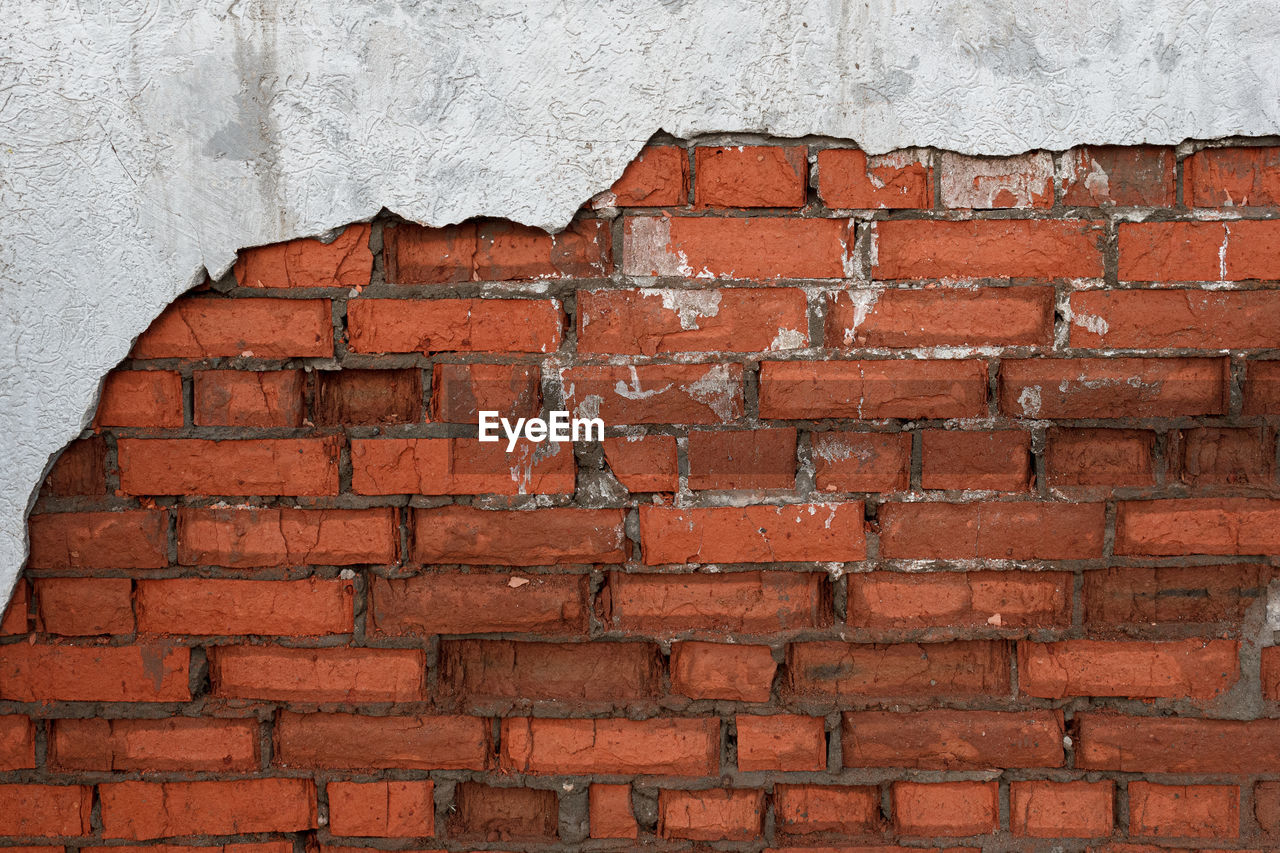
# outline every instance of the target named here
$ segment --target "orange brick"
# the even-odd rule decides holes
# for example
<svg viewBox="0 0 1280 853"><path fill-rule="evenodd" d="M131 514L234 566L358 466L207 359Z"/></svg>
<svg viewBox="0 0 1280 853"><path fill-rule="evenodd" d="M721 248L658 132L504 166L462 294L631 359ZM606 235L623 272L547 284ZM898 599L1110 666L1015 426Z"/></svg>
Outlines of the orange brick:
<svg viewBox="0 0 1280 853"><path fill-rule="evenodd" d="M846 278L846 267L851 264L854 241L854 222L842 219L666 217L629 217L624 224L624 274L638 276L669 276L750 279L802 278L831 279Z"/></svg>
<svg viewBox="0 0 1280 853"><path fill-rule="evenodd" d="M738 146L722 147L701 146L694 148L695 166L694 200L697 207L728 207L732 208L775 207L799 208L805 204L807 188L807 149L803 146Z"/></svg>
<svg viewBox="0 0 1280 853"><path fill-rule="evenodd" d="M678 461L676 437L663 435L644 435L606 438L603 443L604 455L610 470L629 492L674 492L678 487Z"/></svg>
<svg viewBox="0 0 1280 853"><path fill-rule="evenodd" d="M1184 162L1184 192L1188 205L1199 207L1267 206L1280 204L1280 147L1242 147L1208 148L1191 155Z"/></svg>
<svg viewBox="0 0 1280 853"><path fill-rule="evenodd" d="M71 636L110 634L133 634L135 627L132 599L132 582L126 578L40 578L35 581L38 620L42 630L50 633Z"/></svg>
<svg viewBox="0 0 1280 853"><path fill-rule="evenodd" d="M742 416L744 409L743 369L740 364L621 365L581 366L560 370L560 379L568 406L576 417L599 417L611 426L642 424L722 424L731 422Z"/></svg>
<svg viewBox="0 0 1280 853"><path fill-rule="evenodd" d="M220 698L312 703L339 702L346 703L413 702L425 700L424 682L426 665L424 652L412 649L373 649L351 648L301 649L261 646L220 646L208 650L212 694Z"/></svg>
<svg viewBox="0 0 1280 853"><path fill-rule="evenodd" d="M201 426L297 427L303 424L303 376L301 371L246 371L213 370L194 372L194 424Z"/></svg>
<svg viewBox="0 0 1280 853"><path fill-rule="evenodd" d="M290 439L253 439L214 441L198 439L119 439L118 444L121 491L132 495L286 495L309 496L336 495L339 489L338 472L339 439L335 437Z"/></svg>
<svg viewBox="0 0 1280 853"><path fill-rule="evenodd" d="M825 326L825 345L836 348L965 346L1045 346L1053 341L1053 290L1046 287L1020 287L962 289L954 288L917 289L891 288L878 291L838 291L828 296Z"/></svg>
<svg viewBox="0 0 1280 853"><path fill-rule="evenodd" d="M740 714L736 716L738 767L739 771L800 771L813 772L825 770L827 766L827 752L823 718L793 715L760 716Z"/></svg>
<svg viewBox="0 0 1280 853"><path fill-rule="evenodd" d="M943 207L977 209L1025 208L1048 208L1054 204L1053 180L1054 176L1053 156L1048 152L1040 151L1005 157L971 156L945 151L941 155L941 197Z"/></svg>
<svg viewBox="0 0 1280 853"><path fill-rule="evenodd" d="M181 374L170 371L115 370L106 377L94 422L96 426L165 428L184 426Z"/></svg>
<svg viewBox="0 0 1280 853"><path fill-rule="evenodd" d="M316 565L388 564L396 562L399 538L397 513L393 508L354 509L242 508L184 508L177 512L178 563L182 565L213 565L234 568Z"/></svg>
<svg viewBox="0 0 1280 853"><path fill-rule="evenodd" d="M395 299L357 299L348 303L348 344L353 353L468 352L523 353L550 353L559 348L563 332L564 315L558 300L476 299L399 300Z"/></svg>
<svg viewBox="0 0 1280 853"><path fill-rule="evenodd" d="M1010 783L1010 825L1014 834L1042 838L1084 838L1107 837L1112 834L1114 821L1114 782L1107 780L1095 782L1078 781L1064 782L1040 781L1015 781Z"/></svg>
<svg viewBox="0 0 1280 853"><path fill-rule="evenodd" d="M318 826L315 784L309 779L262 778L230 781L168 782L125 781L99 785L104 837L142 840L172 836L205 835L226 835L309 830Z"/></svg>
<svg viewBox="0 0 1280 853"><path fill-rule="evenodd" d="M1222 785L1164 785L1135 780L1129 784L1129 833L1136 836L1207 838L1237 838L1240 830L1240 792L1238 787Z"/></svg>
<svg viewBox="0 0 1280 853"><path fill-rule="evenodd" d="M1232 640L1174 640L1161 642L1086 640L1082 639L1050 643L1019 643L1019 687L1026 695L1053 698L1077 695L1141 698L1172 698L1211 699L1229 689L1239 678L1238 643Z"/></svg>
<svg viewBox="0 0 1280 853"><path fill-rule="evenodd" d="M201 770L215 772L248 772L258 769L259 724L253 719L209 719L174 717L167 719L68 719L54 721L50 749L50 763L60 771L105 771L188 772Z"/></svg>
<svg viewBox="0 0 1280 853"><path fill-rule="evenodd" d="M204 359L213 357L252 356L265 359L333 356L333 342L331 306L328 299L297 299L192 297L179 299L168 308L135 343L132 356L139 359L168 358Z"/></svg>
<svg viewBox="0 0 1280 853"><path fill-rule="evenodd" d="M646 146L627 167L610 189L605 201L610 205L620 207L669 207L687 204L689 189L689 164L686 150L675 146Z"/></svg>
<svg viewBox="0 0 1280 853"><path fill-rule="evenodd" d="M858 149L826 149L818 152L818 195L827 206L835 208L866 209L926 209L933 207L934 191L934 178L925 153L917 149L907 149L880 155L869 155Z"/></svg>
<svg viewBox="0 0 1280 853"><path fill-rule="evenodd" d="M985 626L1059 628L1068 626L1071 621L1072 575L1060 572L981 571L910 573L882 572L848 574L847 622L850 626L877 629L916 629L921 627L976 628Z"/></svg>
<svg viewBox="0 0 1280 853"><path fill-rule="evenodd" d="M507 439L500 435L497 442L484 442L471 438L391 438L351 439L352 490L357 494L374 495L401 494L439 495L470 494L572 494L575 487L575 461L570 446L552 442L535 443L522 439L511 453L507 453Z"/></svg>
<svg viewBox="0 0 1280 853"><path fill-rule="evenodd" d="M1169 207L1175 203L1175 154L1171 148L1148 146L1082 146L1064 153L1057 174L1062 203L1069 206L1152 206Z"/></svg>
<svg viewBox="0 0 1280 853"><path fill-rule="evenodd" d="M24 784L0 784L0 834L7 836L57 837L62 836L86 836L93 832L90 821L93 802L93 790L92 786Z"/></svg>
<svg viewBox="0 0 1280 853"><path fill-rule="evenodd" d="M861 433L841 431L811 433L816 485L820 491L883 492L905 491L909 486L912 440L910 433Z"/></svg>
<svg viewBox="0 0 1280 853"><path fill-rule="evenodd" d="M592 783L589 789L589 825L591 838L620 838L635 839L638 835L638 825L633 813L631 802L631 786L626 784L608 784Z"/></svg>
<svg viewBox="0 0 1280 853"><path fill-rule="evenodd" d="M371 227L367 222L348 226L328 244L316 239L299 239L246 250L240 253L232 270L240 286L260 288L325 287L351 288L369 284L373 265L373 254L369 247Z"/></svg>
<svg viewBox="0 0 1280 853"><path fill-rule="evenodd" d="M161 568L167 566L168 514L163 511L140 510L74 513L34 514L29 517L30 551L28 566L32 568L59 569L98 569Z"/></svg>
<svg viewBox="0 0 1280 853"><path fill-rule="evenodd" d="M922 463L921 486L926 489L965 490L1027 491L1032 484L1033 477L1030 433L1010 430L989 432L926 430L922 434Z"/></svg>
<svg viewBox="0 0 1280 853"><path fill-rule="evenodd" d="M877 360L873 361L763 362L761 366L759 398L760 416L767 419L876 418L964 418L985 416L987 393L986 364L977 360L941 360Z"/></svg>
<svg viewBox="0 0 1280 853"><path fill-rule="evenodd" d="M349 581L311 578L293 581L242 580L202 578L139 579L136 593L139 633L194 635L262 635L307 636L350 633L353 629L353 584Z"/></svg>
<svg viewBox="0 0 1280 853"><path fill-rule="evenodd" d="M340 836L384 837L421 837L435 835L434 785L430 780L417 781L329 782L326 787L329 805L329 831Z"/></svg>
<svg viewBox="0 0 1280 853"><path fill-rule="evenodd" d="M762 645L726 644L694 641L673 643L670 660L671 688L673 692L694 699L719 699L748 702L767 702L771 694L771 687L777 667L770 648Z"/></svg>
<svg viewBox="0 0 1280 853"><path fill-rule="evenodd" d="M1102 241L1105 233L1101 223L1087 220L997 220L941 221L900 220L876 222L875 227L876 252L872 275L878 279L931 279L951 277L981 278L988 277L1034 278L1097 278L1103 275Z"/></svg>
<svg viewBox="0 0 1280 853"><path fill-rule="evenodd" d="M819 833L830 833L840 835L860 835L877 833L883 829L879 790L871 786L829 786L778 784L774 790L774 805L778 832L790 835L807 835Z"/></svg>
<svg viewBox="0 0 1280 853"><path fill-rule="evenodd" d="M999 787L997 782L959 782L921 783L900 781L892 784L892 795L895 827L899 833L917 836L966 836L986 834L996 830L999 822Z"/></svg>
<svg viewBox="0 0 1280 853"><path fill-rule="evenodd" d="M414 225L394 225L384 229L384 250L388 281L399 284L430 284L451 282L603 277L611 271L608 224L600 220L578 220L562 232L552 235L541 230L507 221L489 220L437 228L426 228Z"/></svg>
<svg viewBox="0 0 1280 853"><path fill-rule="evenodd" d="M31 719L22 715L0 715L0 772L36 768L35 746L35 728Z"/></svg>
<svg viewBox="0 0 1280 853"><path fill-rule="evenodd" d="M679 790L663 790L659 792L659 811L658 834L664 838L709 841L742 841L755 840L762 834L765 806L765 792L756 790L720 790L691 791Z"/></svg>
<svg viewBox="0 0 1280 853"><path fill-rule="evenodd" d="M646 505L640 508L640 531L646 565L698 563L728 563L862 560L865 554L863 504L857 501L842 503L770 506L683 508Z"/></svg>
<svg viewBox="0 0 1280 853"><path fill-rule="evenodd" d="M53 701L128 702L181 702L191 699L189 684L189 648L156 644L117 647L11 644L0 646L0 699L23 702Z"/></svg>

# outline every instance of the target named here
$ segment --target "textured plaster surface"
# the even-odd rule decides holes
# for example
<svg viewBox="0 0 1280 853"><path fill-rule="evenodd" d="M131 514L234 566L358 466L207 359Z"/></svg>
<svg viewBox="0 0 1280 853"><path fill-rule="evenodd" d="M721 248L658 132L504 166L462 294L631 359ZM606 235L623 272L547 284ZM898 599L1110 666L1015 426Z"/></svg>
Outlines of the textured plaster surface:
<svg viewBox="0 0 1280 853"><path fill-rule="evenodd" d="M650 135L661 128L680 137L722 131L846 137L875 153L906 146L933 146L969 153L1004 154L1085 143L1153 143L1280 132L1280 0L802 0L687 2L656 0L444 3L376 0L31 2L9 4L0 24L0 428L9 446L0 474L0 600L7 596L25 556L25 514L54 455L88 423L102 378L166 304L210 273L223 275L238 248L310 235L373 216L382 208L436 226L486 214L552 229L563 227L581 202L611 183Z"/></svg>

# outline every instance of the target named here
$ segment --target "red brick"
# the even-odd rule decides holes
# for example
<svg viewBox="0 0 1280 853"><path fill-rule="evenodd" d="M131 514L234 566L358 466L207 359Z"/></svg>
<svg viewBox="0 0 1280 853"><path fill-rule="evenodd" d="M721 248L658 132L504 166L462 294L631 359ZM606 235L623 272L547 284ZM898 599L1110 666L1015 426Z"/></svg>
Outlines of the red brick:
<svg viewBox="0 0 1280 853"><path fill-rule="evenodd" d="M1273 757L1280 748L1280 720L1265 719L1250 721L1156 717L1132 717L1104 713L1086 712L1076 716L1078 728L1076 766L1081 769L1149 773L1233 774L1249 775L1273 772Z"/></svg>
<svg viewBox="0 0 1280 853"><path fill-rule="evenodd" d="M560 370L560 379L565 392L565 401L576 417L601 417L609 426L643 424L725 424L737 419L743 415L743 369L740 364L622 365L584 366Z"/></svg>
<svg viewBox="0 0 1280 853"><path fill-rule="evenodd" d="M1157 642L1089 640L1081 639L1050 643L1019 643L1019 687L1026 695L1047 698L1064 698L1070 696L1119 696L1131 698L1172 698L1211 699L1227 691L1239 678L1238 643L1231 640L1210 640L1192 639Z"/></svg>
<svg viewBox="0 0 1280 853"><path fill-rule="evenodd" d="M51 493L60 496L100 496L106 494L105 468L106 442L100 435L76 440L66 446L46 478L44 485Z"/></svg>
<svg viewBox="0 0 1280 853"><path fill-rule="evenodd" d="M102 808L103 833L105 837L141 840L171 836L244 834L264 832L288 832L312 829L318 826L315 785L310 779L260 778L229 781L176 782L151 782L129 781L99 785Z"/></svg>
<svg viewBox="0 0 1280 853"><path fill-rule="evenodd" d="M1214 566L1134 568L1113 567L1085 573L1083 589L1084 621L1086 625L1143 625L1201 623L1234 623L1243 618L1247 608L1265 595L1273 570L1263 565Z"/></svg>
<svg viewBox="0 0 1280 853"><path fill-rule="evenodd" d="M659 811L658 834L664 838L703 841L754 841L762 836L766 796L763 791L714 789L710 790L660 790L659 795Z"/></svg>
<svg viewBox="0 0 1280 853"><path fill-rule="evenodd" d="M297 427L303 424L303 380L301 371L252 371L211 370L194 372L194 424L201 426Z"/></svg>
<svg viewBox="0 0 1280 853"><path fill-rule="evenodd" d="M1195 153L1184 161L1184 193L1188 206L1203 207L1273 206L1280 203L1280 147L1242 147L1210 148Z"/></svg>
<svg viewBox="0 0 1280 853"><path fill-rule="evenodd" d="M807 150L805 146L736 146L722 147L700 146L694 148L695 168L694 198L696 207L735 207L742 208L765 207L803 207L807 199Z"/></svg>
<svg viewBox="0 0 1280 853"><path fill-rule="evenodd" d="M37 616L41 630L54 634L77 636L109 634L133 634L135 627L132 599L132 582L126 578L41 578L35 580L37 604Z"/></svg>
<svg viewBox="0 0 1280 853"><path fill-rule="evenodd" d="M634 839L638 837L638 825L633 813L631 802L631 786L626 784L606 784L592 783L589 789L589 817L590 837L595 839L610 838Z"/></svg>
<svg viewBox="0 0 1280 853"><path fill-rule="evenodd" d="M1228 360L1211 358L1102 358L1042 359L1003 360L1000 371L999 396L1001 411L1010 416L1038 418L1142 418L1225 414L1228 404Z"/></svg>
<svg viewBox="0 0 1280 853"><path fill-rule="evenodd" d="M761 418L800 419L837 418L901 418L914 419L979 417L986 414L986 364L977 360L878 360L874 361L766 362L761 365L759 406Z"/></svg>
<svg viewBox="0 0 1280 853"><path fill-rule="evenodd" d="M575 488L575 464L572 450L557 443L521 440L513 451L508 454L506 438L501 436L499 441L483 442L473 438L391 438L351 439L352 491L363 495L572 494Z"/></svg>
<svg viewBox="0 0 1280 853"><path fill-rule="evenodd" d="M825 325L825 345L834 348L868 347L995 346L1044 346L1053 343L1053 289L1046 287L911 289L896 288L866 291L839 291L828 295Z"/></svg>
<svg viewBox="0 0 1280 853"><path fill-rule="evenodd" d="M571 775L598 774L703 776L719 773L720 724L718 718L657 718L641 721L621 719L509 718L502 719L500 766L509 771L538 774Z"/></svg>
<svg viewBox="0 0 1280 853"><path fill-rule="evenodd" d="M81 847L83 853L290 853L293 844L289 839L271 842L249 842L208 845L181 845L167 844L119 845L96 847ZM44 851L33 851L33 853L44 853ZM330 846L327 850L334 851Z"/></svg>
<svg viewBox="0 0 1280 853"><path fill-rule="evenodd" d="M244 508L184 508L177 510L178 562L182 565L213 565L235 568L316 565L388 564L396 562L398 538L397 512L392 508L350 509Z"/></svg>
<svg viewBox="0 0 1280 853"><path fill-rule="evenodd" d="M35 727L28 717L20 715L0 715L0 772L36 768L35 747Z"/></svg>
<svg viewBox="0 0 1280 853"><path fill-rule="evenodd" d="M626 557L627 542L623 530L623 512L617 509L550 508L527 511L493 511L461 506L449 506L432 509L419 509L414 512L414 559L420 563L518 566L528 565L622 563Z"/></svg>
<svg viewBox="0 0 1280 853"><path fill-rule="evenodd" d="M311 578L293 581L242 580L198 578L138 580L136 598L139 633L193 635L258 635L309 636L352 633L353 629L353 584L349 581Z"/></svg>
<svg viewBox="0 0 1280 853"><path fill-rule="evenodd" d="M779 784L774 787L774 807L777 831L789 835L806 835L820 833L829 833L841 835L867 835L880 832L882 825L879 789L871 786L828 786Z"/></svg>
<svg viewBox="0 0 1280 853"><path fill-rule="evenodd" d="M29 629L29 611L30 594L28 586L24 579L18 578L15 582L7 604L0 612L0 636L26 634Z"/></svg>
<svg viewBox="0 0 1280 853"><path fill-rule="evenodd" d="M843 762L845 767L897 767L939 770L1060 767L1064 764L1062 718L1057 712L1034 710L1015 712L937 710L911 712L867 711L844 713L842 736Z"/></svg>
<svg viewBox="0 0 1280 853"><path fill-rule="evenodd" d="M1155 484L1153 457L1155 433L1149 430L1069 428L1050 427L1045 452L1045 467L1049 485L1054 488L1073 487L1149 486Z"/></svg>
<svg viewBox="0 0 1280 853"><path fill-rule="evenodd" d="M934 177L926 155L918 149L907 149L880 155L869 155L858 149L827 149L817 152L818 182L818 195L828 207L856 209L926 209L933 207L934 191Z"/></svg>
<svg viewBox="0 0 1280 853"><path fill-rule="evenodd" d="M275 757L277 765L287 768L355 770L361 769L484 770L488 766L490 750L489 720L477 717L451 716L362 716L347 714L300 714L280 712L275 729Z"/></svg>
<svg viewBox="0 0 1280 853"><path fill-rule="evenodd" d="M922 434L922 465L921 486L926 489L965 490L1027 491L1033 483L1031 433L1013 430L986 432L926 430Z"/></svg>
<svg viewBox="0 0 1280 853"><path fill-rule="evenodd" d="M498 411L500 416L512 419L519 417L526 418L536 416L541 408L540 369L534 365L508 364L436 364L433 369L430 419L440 422L478 424L478 412L482 410Z"/></svg>
<svg viewBox="0 0 1280 853"><path fill-rule="evenodd" d="M1074 148L1063 154L1057 173L1057 181L1063 205L1092 207L1109 206L1146 206L1169 207L1175 204L1175 155L1171 148L1148 146L1084 146Z"/></svg>
<svg viewBox="0 0 1280 853"><path fill-rule="evenodd" d="M905 491L909 486L912 440L911 433L861 433L841 431L811 433L810 437L815 467L816 486L820 491L883 492Z"/></svg>
<svg viewBox="0 0 1280 853"><path fill-rule="evenodd" d="M991 220L945 221L901 220L876 222L874 226L873 278L884 280L909 279L1010 277L1015 278L1097 278L1103 276L1102 242L1106 233L1100 222L1085 220Z"/></svg>
<svg viewBox="0 0 1280 853"><path fill-rule="evenodd" d="M215 441L196 439L118 439L121 491L134 495L285 495L308 496L337 495L339 490L338 459L340 440L336 437L289 439L254 439Z"/></svg>
<svg viewBox="0 0 1280 853"><path fill-rule="evenodd" d="M29 517L30 551L27 567L47 569L72 569L161 568L167 566L167 513L163 511L138 510L74 513L34 514Z"/></svg>
<svg viewBox="0 0 1280 853"><path fill-rule="evenodd" d="M674 436L660 435L644 435L606 438L602 444L605 458L611 472L629 492L675 492L678 488L678 467L677 444Z"/></svg>
<svg viewBox="0 0 1280 853"><path fill-rule="evenodd" d="M1280 700L1280 647L1271 646L1262 649L1261 662L1261 682L1263 696L1272 701Z"/></svg>
<svg viewBox="0 0 1280 853"><path fill-rule="evenodd" d="M972 209L1045 208L1052 207L1054 200L1053 180L1054 176L1053 156L1048 152L1038 151L1004 157L972 156L945 151L941 155L940 182L943 207Z"/></svg>
<svg viewBox="0 0 1280 853"><path fill-rule="evenodd" d="M701 634L769 634L773 632L825 626L830 620L829 591L824 574L813 572L762 572L752 571L717 574L631 574L613 571L608 582L608 610L605 621L616 630L632 633L668 636L694 632Z"/></svg>
<svg viewBox="0 0 1280 853"><path fill-rule="evenodd" d="M1256 818L1263 831L1269 834L1280 832L1280 782L1259 782L1254 789L1254 810Z"/></svg>
<svg viewBox="0 0 1280 853"><path fill-rule="evenodd" d="M851 574L847 576L848 588L847 623L853 627L876 629L914 629L930 626L977 628L988 626L1044 628L1067 627L1071 621L1072 575L1059 572L968 571L916 573L878 572Z"/></svg>
<svg viewBox="0 0 1280 853"><path fill-rule="evenodd" d="M1069 344L1074 347L1102 348L1172 348L1231 349L1268 348L1275 344L1274 328L1280 323L1280 291L1207 291L1178 289L1174 290L1079 291L1071 296L1072 325Z"/></svg>
<svg viewBox="0 0 1280 853"><path fill-rule="evenodd" d="M1119 278L1123 281L1233 281L1255 279L1276 279L1280 268L1280 222L1263 220L1247 221L1228 222L1164 222L1122 223L1119 227Z"/></svg>
<svg viewBox="0 0 1280 853"><path fill-rule="evenodd" d="M50 764L59 771L228 772L254 771L258 768L258 722L252 719L211 719L172 717L168 719L67 719L54 721L50 743Z"/></svg>
<svg viewBox="0 0 1280 853"><path fill-rule="evenodd" d="M855 222L845 219L797 218L726 218L665 216L628 218L624 225L624 274L635 276L673 276L722 279L766 279L787 278L837 279L846 277L853 262Z"/></svg>
<svg viewBox="0 0 1280 853"><path fill-rule="evenodd" d="M367 222L348 226L331 242L326 243L316 239L299 239L250 249L240 253L232 270L240 286L261 288L324 287L361 287L370 283L374 255L369 247L371 227Z"/></svg>
<svg viewBox="0 0 1280 853"><path fill-rule="evenodd" d="M1247 363L1247 374L1244 386L1243 414L1250 415L1280 414L1280 359L1271 361L1252 361Z"/></svg>
<svg viewBox="0 0 1280 853"><path fill-rule="evenodd" d="M851 697L920 697L1004 695L1010 691L1009 645L1000 641L965 641L923 644L907 643L889 645L853 644L832 641L792 643L788 649L788 668L789 690L793 695L828 697L843 701Z"/></svg>
<svg viewBox="0 0 1280 853"><path fill-rule="evenodd" d="M434 786L431 780L413 780L415 781L329 782L326 786L329 808L329 832L339 836L384 837L429 837L435 834Z"/></svg>
<svg viewBox="0 0 1280 853"><path fill-rule="evenodd" d="M1191 486L1254 486L1270 488L1275 480L1275 433L1268 427L1250 428L1198 428L1181 431L1182 458L1179 479Z"/></svg>
<svg viewBox="0 0 1280 853"><path fill-rule="evenodd" d="M645 147L627 167L610 189L605 200L608 206L625 207L673 207L687 204L689 192L689 163L686 149L674 146L659 146Z"/></svg>
<svg viewBox="0 0 1280 853"><path fill-rule="evenodd" d="M490 220L430 229L413 225L394 225L383 230L388 282L400 284L426 284L473 281L525 280L555 278L594 278L606 276L611 270L608 226L603 220L577 220L559 234L550 235L540 229L502 220Z"/></svg>
<svg viewBox="0 0 1280 853"><path fill-rule="evenodd" d="M467 702L491 700L555 700L577 703L623 704L629 701L657 697L662 691L662 664L656 646L646 643L555 643L465 639L442 641L439 652L440 692Z"/></svg>
<svg viewBox="0 0 1280 853"><path fill-rule="evenodd" d="M1114 553L1121 555L1183 556L1192 554L1261 555L1274 553L1280 546L1280 501L1264 499L1227 498L1217 499L1130 501L1118 503Z"/></svg>
<svg viewBox="0 0 1280 853"><path fill-rule="evenodd" d="M671 692L693 699L717 699L747 702L768 702L777 666L770 647L763 645L724 644L695 641L686 641L672 644L670 661Z"/></svg>
<svg viewBox="0 0 1280 853"><path fill-rule="evenodd" d="M564 315L558 300L472 298L423 300L361 299L348 302L348 344L351 351L357 353L499 352L550 353L559 348L563 332Z"/></svg>
<svg viewBox="0 0 1280 853"><path fill-rule="evenodd" d="M334 355L331 307L328 299L220 298L180 298L171 304L135 343L131 356L138 359L169 358L204 359L214 357L252 356L263 359L280 359L304 357L328 357Z"/></svg>
<svg viewBox="0 0 1280 853"><path fill-rule="evenodd" d="M529 840L547 840L556 838L559 818L559 805L555 791L512 787L493 787L473 782L462 782L456 788L454 802L448 817L448 835L453 838L489 841Z"/></svg>
<svg viewBox="0 0 1280 853"><path fill-rule="evenodd" d="M1141 781L1129 783L1129 831L1131 835L1142 836L1213 838L1238 838L1240 827L1240 792L1238 787L1221 785L1164 785Z"/></svg>
<svg viewBox="0 0 1280 853"><path fill-rule="evenodd" d="M1034 560L1088 559L1102 556L1106 509L1102 503L1078 504L1030 501L1026 502L998 502L952 503L930 502L884 504L879 511L881 556L896 559L1001 559Z"/></svg>
<svg viewBox="0 0 1280 853"><path fill-rule="evenodd" d="M711 489L794 489L796 477L796 430L791 428L724 432L720 431L690 431L688 436L689 488L696 490Z"/></svg>
<svg viewBox="0 0 1280 853"><path fill-rule="evenodd" d="M1076 781L1063 782L1043 781L1015 781L1010 783L1010 827L1015 835L1045 838L1084 838L1107 837L1112 834L1114 821L1114 782L1107 780L1098 782Z"/></svg>
<svg viewBox="0 0 1280 853"><path fill-rule="evenodd" d="M0 835L11 836L51 837L64 836L88 836L92 831L90 820L92 808L93 788L89 786L25 784L0 784Z"/></svg>
<svg viewBox="0 0 1280 853"><path fill-rule="evenodd" d="M110 373L105 380L94 421L94 426L119 427L148 427L153 428L182 427L184 423L181 375L174 371L115 370Z"/></svg>
<svg viewBox="0 0 1280 853"><path fill-rule="evenodd" d="M441 572L403 579L374 578L371 583L370 629L382 635L416 635L520 632L547 635L583 635L587 627L587 598L589 575L513 575L505 573L447 573Z"/></svg>
<svg viewBox="0 0 1280 853"><path fill-rule="evenodd" d="M892 797L895 829L901 834L919 836L967 836L987 834L996 831L999 821L999 786L997 782L964 781L933 783L899 781L892 784Z"/></svg>
<svg viewBox="0 0 1280 853"><path fill-rule="evenodd" d="M794 715L757 716L740 714L736 716L738 769L742 771L795 771L814 772L827 770L827 749L823 718Z"/></svg>
<svg viewBox="0 0 1280 853"><path fill-rule="evenodd" d="M212 695L222 698L290 702L327 703L417 702L425 700L426 657L422 650L345 648L308 649L261 646L220 646L208 650Z"/></svg>
<svg viewBox="0 0 1280 853"><path fill-rule="evenodd" d="M187 648L160 644L116 647L17 644L0 646L0 699L24 702L47 701L162 702L186 701L191 698L189 687L189 652Z"/></svg>
<svg viewBox="0 0 1280 853"><path fill-rule="evenodd" d="M640 354L684 352L752 352L798 349L809 345L806 295L801 290L788 288L724 288L701 290L649 289L578 291L578 352Z"/></svg>
<svg viewBox="0 0 1280 853"><path fill-rule="evenodd" d="M421 420L422 399L421 374L416 368L388 369L316 371L315 421L322 425L374 425L398 423L413 423Z"/></svg>

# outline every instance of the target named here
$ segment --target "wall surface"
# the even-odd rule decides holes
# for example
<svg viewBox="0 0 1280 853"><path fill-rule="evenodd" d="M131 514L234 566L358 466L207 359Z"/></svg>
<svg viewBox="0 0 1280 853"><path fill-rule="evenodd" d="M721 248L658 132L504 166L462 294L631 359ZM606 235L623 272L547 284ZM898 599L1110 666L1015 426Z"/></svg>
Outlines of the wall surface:
<svg viewBox="0 0 1280 853"><path fill-rule="evenodd" d="M739 2L498 3L290 2L54 3L12 3L0 24L0 212L0 429L10 440L0 475L0 597L13 584L25 553L22 519L55 453L86 426L102 377L165 306L209 272L221 276L238 248L319 233L390 210L414 221L441 225L484 214L559 229L582 201L611 183L652 133L752 132L850 137L872 153L917 144L990 155L1091 143L1176 143L1186 139L1275 133L1280 126L1277 1L1138 0L1048 3L1025 0L919 0Z"/></svg>
<svg viewBox="0 0 1280 853"><path fill-rule="evenodd" d="M991 159L916 148L873 157L845 142L655 144L557 236L496 219L433 230L387 216L346 228L328 245L309 239L242 252L230 281L204 284L166 310L109 376L89 434L59 458L30 517L31 559L0 627L0 844L31 853L286 853L421 849L536 851L666 850L1046 853L1275 850L1280 844L1280 613L1274 564L1280 545L1276 423L1280 422L1280 147L1088 147ZM608 422L604 441L501 447L474 438L478 408L518 416L561 407Z"/></svg>

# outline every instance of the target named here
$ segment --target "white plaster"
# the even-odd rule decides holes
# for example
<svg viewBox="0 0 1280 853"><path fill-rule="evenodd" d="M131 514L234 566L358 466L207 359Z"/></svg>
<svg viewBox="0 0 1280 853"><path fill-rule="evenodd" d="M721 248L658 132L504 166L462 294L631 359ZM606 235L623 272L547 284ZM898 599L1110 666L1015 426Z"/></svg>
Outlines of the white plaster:
<svg viewBox="0 0 1280 853"><path fill-rule="evenodd" d="M0 29L0 429L10 444L0 475L0 597L12 587L25 553L24 515L54 455L88 423L102 377L167 303L210 273L224 275L239 248L325 232L386 209L437 226L485 214L552 229L564 227L582 201L608 188L652 133L750 132L851 138L875 155L908 146L936 146L965 153L1007 154L1087 143L1169 143L1234 134L1261 135L1280 131L1280 0L1076 0L1049 8L1036 0L727 0L697 4L663 0L397 3L390 0L128 0L106 3L35 0L7 5Z"/></svg>

